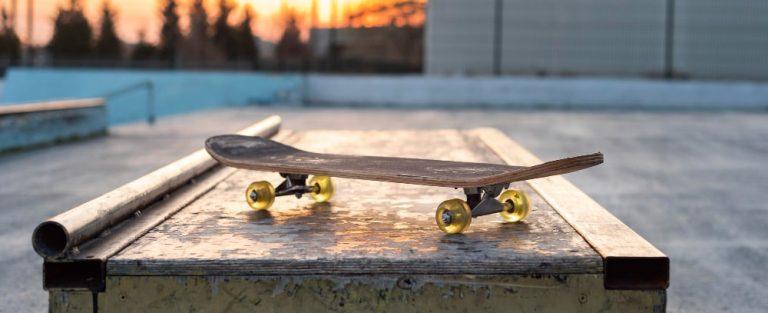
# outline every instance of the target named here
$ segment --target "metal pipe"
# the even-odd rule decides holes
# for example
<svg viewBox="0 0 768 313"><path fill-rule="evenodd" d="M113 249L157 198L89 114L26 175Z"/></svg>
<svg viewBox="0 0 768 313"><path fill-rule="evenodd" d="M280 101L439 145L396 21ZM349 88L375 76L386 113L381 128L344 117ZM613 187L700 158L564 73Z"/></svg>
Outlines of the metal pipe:
<svg viewBox="0 0 768 313"><path fill-rule="evenodd" d="M274 193L276 197L293 195L297 195L309 193L314 193L318 192L318 187L316 186L293 186L283 190L279 190Z"/></svg>
<svg viewBox="0 0 768 313"><path fill-rule="evenodd" d="M74 248L133 215L139 210L186 183L193 178L214 167L217 163L203 148L192 154L86 203L56 216L38 225L34 231L32 237L33 248L39 255L49 258L65 256ZM279 131L281 120L280 116L271 116L238 133L240 135L272 137Z"/></svg>
<svg viewBox="0 0 768 313"><path fill-rule="evenodd" d="M147 109L148 113L147 120L148 124L152 125L156 122L155 99L155 86L152 81L148 81L147 84L147 103L148 107Z"/></svg>
<svg viewBox="0 0 768 313"><path fill-rule="evenodd" d="M147 81L142 81L132 84L126 86L108 93L103 96L105 98L112 98L137 90L142 89L146 89L147 93L147 123L151 125L155 123L156 119L155 106L155 86L154 82L150 80L145 80Z"/></svg>

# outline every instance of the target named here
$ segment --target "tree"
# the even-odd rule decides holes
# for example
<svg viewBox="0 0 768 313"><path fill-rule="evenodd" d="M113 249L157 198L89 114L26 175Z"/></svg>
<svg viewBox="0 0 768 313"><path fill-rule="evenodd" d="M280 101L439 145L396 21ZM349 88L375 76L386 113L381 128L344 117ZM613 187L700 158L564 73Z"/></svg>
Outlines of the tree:
<svg viewBox="0 0 768 313"><path fill-rule="evenodd" d="M295 13L290 13L286 15L286 26L282 35L278 43L275 48L278 61L281 67L284 66L286 61L294 61L303 59L306 53L306 48L300 37L300 31Z"/></svg>
<svg viewBox="0 0 768 313"><path fill-rule="evenodd" d="M157 48L149 43L145 39L145 34L142 30L139 33L139 41L134 48L131 56L131 60L136 61L147 61L153 59L157 53Z"/></svg>
<svg viewBox="0 0 768 313"><path fill-rule="evenodd" d="M217 65L226 60L226 58L223 54L214 44L209 34L210 28L208 21L208 14L206 11L203 0L195 0L192 4L189 14L190 27L190 31L184 42L180 57L182 60L183 66L191 68L206 68L212 65Z"/></svg>
<svg viewBox="0 0 768 313"><path fill-rule="evenodd" d="M233 59L237 57L237 44L235 32L228 22L229 17L232 13L233 7L231 0L219 0L219 13L213 26L213 40L217 47L225 54L228 59Z"/></svg>
<svg viewBox="0 0 768 313"><path fill-rule="evenodd" d="M104 1L103 4L100 31L95 47L95 52L97 57L105 59L113 59L111 60L119 59L121 55L121 42L116 33L115 28L115 15L108 1Z"/></svg>
<svg viewBox="0 0 768 313"><path fill-rule="evenodd" d="M244 8L244 17L240 24L236 30L237 54L237 59L249 61L252 63L253 68L258 68L259 62L259 54L258 47L255 42L252 28L253 12L251 5L246 5Z"/></svg>
<svg viewBox="0 0 768 313"><path fill-rule="evenodd" d="M190 11L190 32L189 36L192 40L209 41L209 33L208 14L205 8L204 4L204 0L195 0Z"/></svg>
<svg viewBox="0 0 768 313"><path fill-rule="evenodd" d="M89 23L84 14L78 0L71 0L68 8L59 7L54 24L54 32L51 40L47 46L54 59L77 59L85 57L89 55L91 51L92 39L92 31Z"/></svg>
<svg viewBox="0 0 768 313"><path fill-rule="evenodd" d="M177 54L177 50L182 38L181 32L179 24L180 18L177 12L178 6L175 0L166 0L161 13L163 22L160 35L159 55L162 59L175 62Z"/></svg>
<svg viewBox="0 0 768 313"><path fill-rule="evenodd" d="M7 60L11 66L19 63L21 52L21 42L13 27L12 23L5 8L3 8L0 16L2 24L2 31L0 34L0 57Z"/></svg>

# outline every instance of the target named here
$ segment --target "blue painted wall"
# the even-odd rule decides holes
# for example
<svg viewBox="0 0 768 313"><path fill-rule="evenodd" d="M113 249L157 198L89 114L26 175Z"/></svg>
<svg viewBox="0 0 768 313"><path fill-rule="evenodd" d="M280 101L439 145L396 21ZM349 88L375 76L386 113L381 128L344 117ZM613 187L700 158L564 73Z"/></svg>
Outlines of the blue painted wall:
<svg viewBox="0 0 768 313"><path fill-rule="evenodd" d="M24 113L0 114L0 152L54 143L60 141L91 137L107 134L107 120L104 106L92 106L94 107L74 108L59 110L46 110Z"/></svg>
<svg viewBox="0 0 768 313"><path fill-rule="evenodd" d="M301 101L301 75L284 74L184 71L116 70L52 69L32 69L18 68L9 70L1 102L5 104L36 101L102 97L117 90L145 81L151 81L155 84L156 100L156 111L158 116L182 113L214 107L283 102ZM145 119L147 114L147 89L138 89L128 93L107 99L108 117L110 124L117 124Z"/></svg>

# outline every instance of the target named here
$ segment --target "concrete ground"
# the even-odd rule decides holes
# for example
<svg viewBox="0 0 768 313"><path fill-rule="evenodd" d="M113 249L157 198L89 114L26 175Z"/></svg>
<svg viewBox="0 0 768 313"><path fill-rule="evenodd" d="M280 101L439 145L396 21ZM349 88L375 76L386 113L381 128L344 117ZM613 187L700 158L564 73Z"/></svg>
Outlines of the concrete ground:
<svg viewBox="0 0 768 313"><path fill-rule="evenodd" d="M279 110L252 107L208 111L161 119L155 127L138 124L115 127L107 137L0 156L0 312L46 311L47 296L41 287L41 260L32 250L29 238L35 225L43 220L102 194L200 148L206 136L238 130L271 113L283 115L287 129L364 129L497 127L544 159L599 150L606 154L606 163L594 169L569 175L570 179L631 227L671 257L672 275L667 309L673 312L763 312L768 305L768 195L768 113L680 113L464 110L458 111L314 109Z"/></svg>

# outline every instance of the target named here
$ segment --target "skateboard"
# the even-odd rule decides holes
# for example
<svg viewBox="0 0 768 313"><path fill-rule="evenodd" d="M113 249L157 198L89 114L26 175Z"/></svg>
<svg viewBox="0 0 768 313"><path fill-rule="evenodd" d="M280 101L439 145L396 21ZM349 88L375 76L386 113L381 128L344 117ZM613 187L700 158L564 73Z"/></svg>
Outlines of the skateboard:
<svg viewBox="0 0 768 313"><path fill-rule="evenodd" d="M209 154L219 162L227 166L253 170L277 172L285 179L277 188L265 181L252 182L247 188L245 194L248 205L255 210L266 210L272 205L276 197L293 195L299 198L308 193L316 202L325 202L331 199L335 191L331 177L345 178L464 189L466 199L449 199L438 205L435 217L438 227L446 233L452 234L465 232L471 223L472 218L497 213L507 222L518 222L527 217L531 210L528 198L522 191L507 188L514 182L563 174L595 166L603 162L603 155L598 153L567 158L528 167L496 164L444 161L424 159L313 153L264 138L235 135L222 135L207 139L205 145Z"/></svg>

